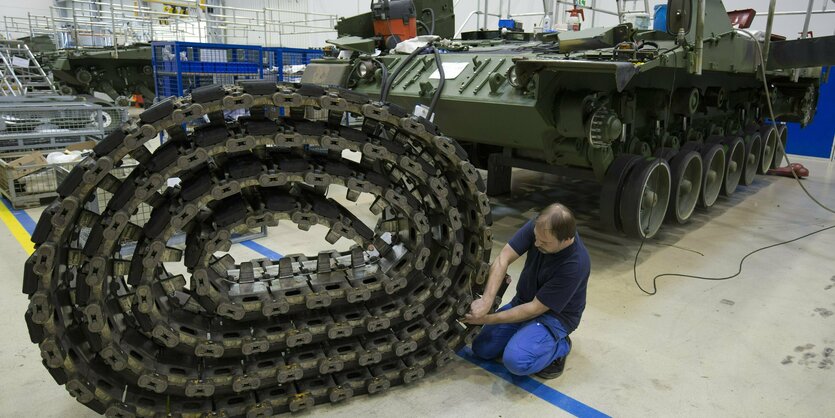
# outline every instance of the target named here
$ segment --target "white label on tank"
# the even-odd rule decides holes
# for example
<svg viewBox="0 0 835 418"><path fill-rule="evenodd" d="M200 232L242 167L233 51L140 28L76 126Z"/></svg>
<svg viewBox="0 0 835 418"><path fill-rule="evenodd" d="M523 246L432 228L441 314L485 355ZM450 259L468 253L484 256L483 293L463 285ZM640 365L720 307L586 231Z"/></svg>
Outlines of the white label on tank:
<svg viewBox="0 0 835 418"><path fill-rule="evenodd" d="M442 63L446 81L454 79L463 72L463 71L469 64L469 62L446 62ZM437 69L430 75L429 79L440 79L440 75Z"/></svg>
<svg viewBox="0 0 835 418"><path fill-rule="evenodd" d="M427 117L429 111L429 107L421 104L419 104L415 106L415 108L413 114L420 117L426 118L426 115ZM430 122L434 120L434 112L430 119Z"/></svg>

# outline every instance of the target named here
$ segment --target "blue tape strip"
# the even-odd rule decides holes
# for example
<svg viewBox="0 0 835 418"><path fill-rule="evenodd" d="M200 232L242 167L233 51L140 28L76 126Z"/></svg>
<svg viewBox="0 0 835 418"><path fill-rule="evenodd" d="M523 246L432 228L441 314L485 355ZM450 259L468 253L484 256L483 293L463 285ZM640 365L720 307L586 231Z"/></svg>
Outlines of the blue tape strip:
<svg viewBox="0 0 835 418"><path fill-rule="evenodd" d="M30 235L35 231L36 223L25 210L14 209L6 198L2 198L3 203L20 223L23 227ZM253 241L245 241L240 243L259 253L276 261L284 256L268 248Z"/></svg>
<svg viewBox="0 0 835 418"><path fill-rule="evenodd" d="M240 242L241 244L273 260L277 260L283 257L281 254L274 251L252 240Z"/></svg>
<svg viewBox="0 0 835 418"><path fill-rule="evenodd" d="M469 347L465 347L457 352L459 356L518 387L547 402L577 417L585 418L610 417L610 416L568 396L528 376L518 376L511 373L502 365L493 361L483 360L478 358L474 355Z"/></svg>
<svg viewBox="0 0 835 418"><path fill-rule="evenodd" d="M14 209L11 204L6 198L2 198L3 203L18 221L25 230L31 235L34 231L36 226L36 222L23 210Z"/></svg>

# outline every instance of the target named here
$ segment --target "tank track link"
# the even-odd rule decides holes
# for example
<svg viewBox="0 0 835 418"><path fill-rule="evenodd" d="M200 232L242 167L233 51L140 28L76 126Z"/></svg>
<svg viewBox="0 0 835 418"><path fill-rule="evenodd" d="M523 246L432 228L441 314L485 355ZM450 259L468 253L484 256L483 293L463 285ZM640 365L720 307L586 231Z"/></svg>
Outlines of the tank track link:
<svg viewBox="0 0 835 418"><path fill-rule="evenodd" d="M58 189L60 197L45 210L32 236L37 248L26 262L22 289L30 301L25 317L32 342L38 344L47 371L77 400L98 413L114 417L155 416L270 416L384 390L421 379L428 372L444 366L480 329L458 322L475 295L483 290L492 246L490 208L482 180L457 142L440 134L434 125L403 110L346 90L312 85L245 82L197 89L189 96L161 101L99 143L91 156L75 167ZM238 262L228 254L231 236L242 229L276 225L286 221L305 231L318 224L327 227L326 241L354 240L352 249ZM347 202L366 194L374 196L370 211L379 217L377 225L368 225L326 193L331 185L343 186ZM89 210L89 203L100 190L113 194L102 213ZM112 174L128 159L139 162L126 178ZM353 128L341 124L344 114L364 117L362 127ZM169 139L151 153L146 143L164 131ZM134 216L141 204L154 209L144 225ZM305 119L306 111L326 110L327 121ZM229 122L223 112L243 109L250 114ZM185 233L185 247L168 246L170 238ZM183 126L201 118L209 122L189 131ZM359 160L344 157L343 149L359 152Z"/></svg>

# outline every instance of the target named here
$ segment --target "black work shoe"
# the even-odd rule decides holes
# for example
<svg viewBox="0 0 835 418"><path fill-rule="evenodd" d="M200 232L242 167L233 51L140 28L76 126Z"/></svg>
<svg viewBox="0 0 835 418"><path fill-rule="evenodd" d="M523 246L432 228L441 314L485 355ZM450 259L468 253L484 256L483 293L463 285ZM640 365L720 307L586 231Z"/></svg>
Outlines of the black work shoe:
<svg viewBox="0 0 835 418"><path fill-rule="evenodd" d="M559 377L563 373L568 353L565 356L555 359L552 363L536 374L539 377L545 379L553 379ZM569 354L572 345L570 337L566 336L566 340L569 346Z"/></svg>

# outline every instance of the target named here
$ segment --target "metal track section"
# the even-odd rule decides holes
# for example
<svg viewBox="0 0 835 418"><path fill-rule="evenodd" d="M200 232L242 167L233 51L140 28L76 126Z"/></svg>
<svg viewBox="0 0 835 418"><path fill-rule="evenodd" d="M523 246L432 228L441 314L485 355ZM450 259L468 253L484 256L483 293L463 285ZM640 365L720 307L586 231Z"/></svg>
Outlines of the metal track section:
<svg viewBox="0 0 835 418"><path fill-rule="evenodd" d="M458 322L485 283L491 247L490 207L481 178L456 142L440 134L435 126L392 105L372 102L367 97L338 88L251 81L232 86L207 86L189 96L164 100L95 146L94 154L75 167L58 189L60 197L45 210L32 237L37 249L26 262L22 288L31 300L25 318L32 342L39 345L45 368L73 397L96 412L115 417L152 416L269 416L384 391L395 385L411 383L447 363L481 329ZM327 241L352 240L351 249L237 262L228 252L234 230L287 223L312 232L324 225ZM349 202L371 198L376 224L370 224L333 197ZM100 189L113 194L101 215L84 208ZM111 174L127 157L140 162L127 178ZM144 145L164 130L171 139L152 153ZM132 217L141 203L154 208L144 225ZM360 129L340 125L346 113L365 120ZM167 245L177 230L188 234L183 249ZM206 115L209 123L188 133L181 127ZM313 121L303 116L313 109L327 111L327 121ZM222 112L243 109L249 114L234 121L226 121ZM136 247L129 257L119 250L126 242ZM181 178L179 185L168 186L169 178Z"/></svg>

